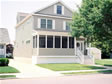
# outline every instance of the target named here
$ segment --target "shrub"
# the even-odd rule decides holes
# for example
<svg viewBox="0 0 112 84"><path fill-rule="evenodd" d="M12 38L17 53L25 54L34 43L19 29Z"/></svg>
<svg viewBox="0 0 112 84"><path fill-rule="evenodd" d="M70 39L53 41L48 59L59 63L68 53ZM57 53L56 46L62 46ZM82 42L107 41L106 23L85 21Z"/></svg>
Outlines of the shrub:
<svg viewBox="0 0 112 84"><path fill-rule="evenodd" d="M9 63L9 59L7 58L0 58L0 66L8 66Z"/></svg>

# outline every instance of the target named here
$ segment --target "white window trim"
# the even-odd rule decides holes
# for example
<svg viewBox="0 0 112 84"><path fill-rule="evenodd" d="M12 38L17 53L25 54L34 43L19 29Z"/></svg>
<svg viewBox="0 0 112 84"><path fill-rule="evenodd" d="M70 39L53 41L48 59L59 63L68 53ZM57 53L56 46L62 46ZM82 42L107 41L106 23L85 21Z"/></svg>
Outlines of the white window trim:
<svg viewBox="0 0 112 84"><path fill-rule="evenodd" d="M38 28L40 28L41 21L39 17L38 20Z"/></svg>
<svg viewBox="0 0 112 84"><path fill-rule="evenodd" d="M54 14L58 13L57 12L57 5L54 5Z"/></svg>
<svg viewBox="0 0 112 84"><path fill-rule="evenodd" d="M66 30L66 21L63 21L63 30Z"/></svg>
<svg viewBox="0 0 112 84"><path fill-rule="evenodd" d="M46 18L41 18L40 21L37 22L40 22L39 25L41 29L41 19L45 19L46 21L46 28L44 29L48 29L47 26L47 20L52 20L52 29L55 29L55 20Z"/></svg>
<svg viewBox="0 0 112 84"><path fill-rule="evenodd" d="M64 15L64 6L62 6L62 15Z"/></svg>

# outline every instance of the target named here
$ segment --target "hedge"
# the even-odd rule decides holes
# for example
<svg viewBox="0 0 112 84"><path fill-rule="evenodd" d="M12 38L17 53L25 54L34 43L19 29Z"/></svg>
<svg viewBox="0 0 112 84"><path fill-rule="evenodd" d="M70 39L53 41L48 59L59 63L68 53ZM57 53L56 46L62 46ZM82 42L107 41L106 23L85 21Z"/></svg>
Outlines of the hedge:
<svg viewBox="0 0 112 84"><path fill-rule="evenodd" d="M9 63L9 59L7 58L0 58L0 66L8 66Z"/></svg>

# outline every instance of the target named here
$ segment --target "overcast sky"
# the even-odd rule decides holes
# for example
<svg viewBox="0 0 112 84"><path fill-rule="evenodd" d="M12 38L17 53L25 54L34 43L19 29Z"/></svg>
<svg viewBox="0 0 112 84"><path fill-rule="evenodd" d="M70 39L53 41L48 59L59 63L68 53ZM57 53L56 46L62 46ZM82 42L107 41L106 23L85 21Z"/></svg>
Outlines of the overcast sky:
<svg viewBox="0 0 112 84"><path fill-rule="evenodd" d="M15 39L15 34L16 18L17 12L21 12L30 13L34 11L44 7L54 2L59 1L57 0L0 0L0 28L6 28L8 29L11 41L12 44ZM72 9L77 10L76 5L74 4L76 4L80 5L82 0L60 0L62 1L69 7Z"/></svg>

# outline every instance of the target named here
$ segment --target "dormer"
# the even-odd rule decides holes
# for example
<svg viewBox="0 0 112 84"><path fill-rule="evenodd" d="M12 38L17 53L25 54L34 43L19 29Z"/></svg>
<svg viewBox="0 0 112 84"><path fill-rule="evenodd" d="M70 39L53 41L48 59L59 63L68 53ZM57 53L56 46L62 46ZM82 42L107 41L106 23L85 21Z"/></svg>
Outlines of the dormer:
<svg viewBox="0 0 112 84"><path fill-rule="evenodd" d="M72 15L73 11L61 1L59 1L54 3L50 5L48 5L48 6L43 8L39 10L34 12L34 14L40 14L49 15L53 16L51 15L59 16L72 17Z"/></svg>

